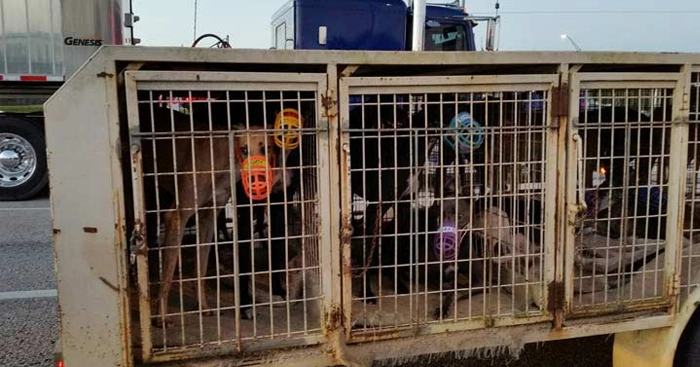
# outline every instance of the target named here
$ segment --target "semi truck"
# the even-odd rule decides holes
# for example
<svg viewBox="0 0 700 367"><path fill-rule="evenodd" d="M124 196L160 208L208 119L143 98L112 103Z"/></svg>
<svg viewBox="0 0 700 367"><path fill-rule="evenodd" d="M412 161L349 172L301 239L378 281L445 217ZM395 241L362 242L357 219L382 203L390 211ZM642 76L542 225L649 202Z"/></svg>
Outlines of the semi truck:
<svg viewBox="0 0 700 367"><path fill-rule="evenodd" d="M448 4L407 4L402 0L343 0L335 1L311 0L292 0L281 7L272 17L272 49L332 50L362 50L389 51L412 50L414 42L413 34L422 31L412 26L415 14L426 20L418 25L425 29L421 51L477 51L474 29L479 22L485 22L487 26L484 50L493 51L496 47L496 34L500 18L496 16L469 16L463 3L456 2Z"/></svg>
<svg viewBox="0 0 700 367"><path fill-rule="evenodd" d="M24 200L34 196L46 187L49 176L46 163L44 130L41 106L101 45L134 45L140 42L134 35L133 26L138 19L132 12L132 0L36 0L24 1L2 0L0 4L0 49L4 53L0 60L0 166L0 200ZM288 2L273 15L273 48L282 49L406 50L411 49L414 6L408 5L402 0L343 0L334 2L315 0L298 0ZM495 50L495 38L499 17L470 17L464 9L464 3L425 6L425 26L424 49L436 51L473 51L477 49L473 30L478 22L487 21L485 50Z"/></svg>
<svg viewBox="0 0 700 367"><path fill-rule="evenodd" d="M30 198L43 190L49 182L45 150L44 120L41 105L102 45L137 44L138 40L133 38L133 23L139 19L131 13L131 0L0 0L0 98L0 172L0 200L21 200Z"/></svg>

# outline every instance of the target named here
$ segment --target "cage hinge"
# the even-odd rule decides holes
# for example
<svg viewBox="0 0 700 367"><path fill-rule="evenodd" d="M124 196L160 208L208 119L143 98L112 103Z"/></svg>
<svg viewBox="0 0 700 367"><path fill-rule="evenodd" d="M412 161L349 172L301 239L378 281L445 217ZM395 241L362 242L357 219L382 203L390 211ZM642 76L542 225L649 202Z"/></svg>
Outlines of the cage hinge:
<svg viewBox="0 0 700 367"><path fill-rule="evenodd" d="M669 287L669 294L672 298L673 297L680 295L681 282L681 278L679 274L675 273L671 275Z"/></svg>
<svg viewBox="0 0 700 367"><path fill-rule="evenodd" d="M570 96L567 83L564 83L559 86L552 88L552 112L554 118L569 118L569 98Z"/></svg>
<svg viewBox="0 0 700 367"><path fill-rule="evenodd" d="M564 283L560 281L553 281L549 283L548 290L547 308L550 313L554 314L559 311L563 311L565 304L565 292Z"/></svg>

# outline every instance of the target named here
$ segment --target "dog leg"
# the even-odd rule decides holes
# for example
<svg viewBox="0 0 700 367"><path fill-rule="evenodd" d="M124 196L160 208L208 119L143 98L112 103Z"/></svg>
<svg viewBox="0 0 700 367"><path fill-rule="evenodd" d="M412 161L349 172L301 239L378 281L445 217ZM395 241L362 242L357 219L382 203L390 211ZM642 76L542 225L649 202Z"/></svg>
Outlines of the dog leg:
<svg viewBox="0 0 700 367"><path fill-rule="evenodd" d="M224 210L221 210L218 215L217 218L217 223L218 230L221 234L223 238L224 241L228 242L232 242L233 240L231 234L228 230L227 225L227 219Z"/></svg>
<svg viewBox="0 0 700 367"><path fill-rule="evenodd" d="M199 254L199 267L197 275L198 281L197 287L198 287L199 306L205 316L210 316L214 314L209 308L206 292L206 283L202 278L207 277L207 271L210 251L215 234L215 221L217 217L215 211L210 209L200 211L198 221L199 239L200 243L197 245Z"/></svg>
<svg viewBox="0 0 700 367"><path fill-rule="evenodd" d="M192 213L185 213L179 209L174 211L169 211L164 214L165 228L165 235L163 244L164 250L164 266L162 276L160 289L157 297L154 301L156 307L160 305L162 313L167 313L168 305L168 298L177 264L180 259L180 242L183 236L186 224Z"/></svg>
<svg viewBox="0 0 700 367"><path fill-rule="evenodd" d="M367 252L367 258L362 259L361 266L367 268L378 265L381 260L379 255L380 240L383 208L377 204L373 204L368 206L365 212L365 227L363 244ZM364 295L367 304L377 304L377 296L372 289L372 275L376 274L377 286L378 292L381 284L380 279L382 275L379 269L367 269L364 275L366 293ZM371 258L371 261L367 261Z"/></svg>
<svg viewBox="0 0 700 367"><path fill-rule="evenodd" d="M446 319L449 315L454 302L454 295L452 291L446 293L442 300L442 313L439 306L435 308L434 314L434 318L437 320L441 319Z"/></svg>
<svg viewBox="0 0 700 367"><path fill-rule="evenodd" d="M455 268L451 265L446 265L446 267L443 271L443 288L442 290L444 295L442 299L442 313L440 309L440 304L435 310L434 315L435 319L446 319L449 315L454 302L454 293L453 291L455 286L454 277Z"/></svg>
<svg viewBox="0 0 700 367"><path fill-rule="evenodd" d="M279 271L272 274L272 291L271 295L277 295L286 300L288 284L284 288L282 283L286 283L286 272L278 272L281 270L286 270L287 266L287 253L285 237L285 229L288 223L285 217L285 204L272 206L269 212L269 224L270 234L273 239L271 242L271 262L270 266L273 271Z"/></svg>
<svg viewBox="0 0 700 367"><path fill-rule="evenodd" d="M248 198L244 193L242 184L239 180L237 184L237 191L236 200L237 204L236 213L238 219L237 228L233 229L237 231L237 241L234 245L234 251L237 251L237 259L239 266L239 273L244 275L239 275L238 283L240 288L236 290L239 295L242 319L253 319L253 311L252 307L253 301L250 290L253 266L251 256L253 249L253 245L251 229L252 214L253 210L245 205L250 203Z"/></svg>

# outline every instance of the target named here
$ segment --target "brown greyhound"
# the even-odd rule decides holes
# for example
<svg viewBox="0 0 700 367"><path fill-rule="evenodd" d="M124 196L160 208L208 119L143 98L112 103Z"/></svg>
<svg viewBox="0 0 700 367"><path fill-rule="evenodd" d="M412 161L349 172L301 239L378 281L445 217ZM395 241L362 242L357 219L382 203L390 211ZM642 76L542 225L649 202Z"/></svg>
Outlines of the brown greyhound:
<svg viewBox="0 0 700 367"><path fill-rule="evenodd" d="M214 239L216 220L220 211L232 197L232 185L236 185L237 190L242 190L241 179L241 170L246 160L252 157L265 157L271 169L277 161L283 168L285 163L276 158L281 154L274 143L273 134L262 131L262 127L251 127L247 130L237 125L236 130L241 131L233 134L234 154L231 150L229 135L198 136L194 138L176 139L175 148L175 162L177 177L169 189L177 197L170 209L164 213L165 233L163 242L164 254L163 272L159 292L154 301L167 311L167 302L177 264L180 259L180 246L188 220L197 214L198 246L198 300L200 309L210 314L203 278L206 276L209 254ZM238 260L241 265L240 273L250 273L249 255L252 245L244 245L238 244L239 250ZM248 305L252 304L248 289L249 275L240 277L239 295L241 305ZM273 182L266 182L268 192L277 191L287 186L282 184L282 174L276 174ZM241 316L247 319L252 318L252 309L247 307ZM172 155L158 154L159 166L161 159L172 160ZM236 157L232 162L230 156Z"/></svg>

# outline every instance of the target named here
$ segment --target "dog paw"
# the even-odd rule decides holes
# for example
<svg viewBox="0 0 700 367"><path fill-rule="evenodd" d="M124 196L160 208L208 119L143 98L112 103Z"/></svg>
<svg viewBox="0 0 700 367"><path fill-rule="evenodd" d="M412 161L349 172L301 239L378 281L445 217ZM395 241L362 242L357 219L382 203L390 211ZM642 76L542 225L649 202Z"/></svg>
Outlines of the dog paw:
<svg viewBox="0 0 700 367"><path fill-rule="evenodd" d="M164 319L159 317L157 318L156 318L151 321L151 325L156 328L169 328L174 327L174 322L170 320L166 319L164 323Z"/></svg>
<svg viewBox="0 0 700 367"><path fill-rule="evenodd" d="M217 313L213 310L206 310L208 311L203 311L202 314L203 316L208 317L215 316L216 314Z"/></svg>
<svg viewBox="0 0 700 367"><path fill-rule="evenodd" d="M445 319L449 317L450 309L447 307L443 307L442 311L441 313L440 307L436 307L436 308L434 312L434 319L436 320Z"/></svg>
<svg viewBox="0 0 700 367"><path fill-rule="evenodd" d="M254 315L253 310L252 308L248 308L241 311L241 318L244 319L249 320L253 319Z"/></svg>

